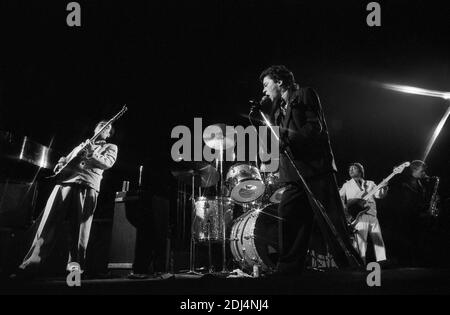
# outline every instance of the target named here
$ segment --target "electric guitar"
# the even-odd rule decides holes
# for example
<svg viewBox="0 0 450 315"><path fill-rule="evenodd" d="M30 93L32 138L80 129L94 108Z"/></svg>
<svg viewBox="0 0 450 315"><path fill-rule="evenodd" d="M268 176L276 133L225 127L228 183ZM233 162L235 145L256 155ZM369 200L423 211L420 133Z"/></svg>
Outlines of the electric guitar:
<svg viewBox="0 0 450 315"><path fill-rule="evenodd" d="M356 223L357 219L363 214L369 210L369 206L368 202L370 198L371 198L382 188L387 185L390 179L396 175L402 173L405 168L410 166L410 162L406 162L395 168L389 176L384 179L374 188L369 192L365 192L358 198L352 198L347 201L347 207L348 213L351 217L350 224L348 225L352 226Z"/></svg>
<svg viewBox="0 0 450 315"><path fill-rule="evenodd" d="M128 110L126 106L122 106L124 107L112 118L92 137L81 145L77 147L69 159L66 159L65 163L57 169L55 169L54 175L47 177L50 178L62 179L66 173L75 168L75 166L79 164L84 156L85 156L86 148L89 143L94 143L95 141L106 128L116 121Z"/></svg>

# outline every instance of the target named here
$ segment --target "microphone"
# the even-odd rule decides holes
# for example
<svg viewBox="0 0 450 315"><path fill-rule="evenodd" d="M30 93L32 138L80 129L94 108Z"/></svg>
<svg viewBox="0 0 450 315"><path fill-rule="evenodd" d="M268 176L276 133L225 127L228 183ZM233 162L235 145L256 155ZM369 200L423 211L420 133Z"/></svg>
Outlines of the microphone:
<svg viewBox="0 0 450 315"><path fill-rule="evenodd" d="M269 100L269 96L265 95L260 99L262 100L258 101L254 100L249 100L251 107L250 111L252 112L258 110L260 110L262 108L263 104Z"/></svg>
<svg viewBox="0 0 450 315"><path fill-rule="evenodd" d="M426 174L425 175L423 178L424 180L429 181L433 180L437 178L436 176L430 176Z"/></svg>
<svg viewBox="0 0 450 315"><path fill-rule="evenodd" d="M267 95L265 95L261 98L260 103L261 105L265 102L269 100L269 96Z"/></svg>

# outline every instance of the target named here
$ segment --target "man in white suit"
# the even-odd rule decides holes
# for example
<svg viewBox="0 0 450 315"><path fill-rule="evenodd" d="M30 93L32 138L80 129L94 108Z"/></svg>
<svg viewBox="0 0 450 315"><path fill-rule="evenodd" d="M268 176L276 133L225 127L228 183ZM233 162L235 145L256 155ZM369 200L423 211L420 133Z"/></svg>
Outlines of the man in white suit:
<svg viewBox="0 0 450 315"><path fill-rule="evenodd" d="M374 246L376 261L386 261L386 252L380 226L377 216L376 202L374 198L380 199L385 197L387 193L387 186L382 188L364 203L364 211L359 215L353 223L353 227L355 231L354 246L359 252L365 264L366 262L367 240L369 235L370 236ZM364 177L364 167L359 163L353 163L349 168L349 174L351 179L344 183L344 184L340 190L340 195L346 209L351 201L357 199L361 200L366 195L374 189L376 185L373 181L365 180Z"/></svg>
<svg viewBox="0 0 450 315"><path fill-rule="evenodd" d="M104 170L111 168L116 161L118 149L116 145L105 142L113 133L112 125L108 125L101 133L93 144L87 140L65 157L61 158L55 168L56 173L63 165L85 145L82 157L73 168L67 170L55 186L47 202L32 245L19 268L18 272L24 274L34 274L42 263L50 254L57 238L57 229L67 217L70 221L69 250L67 269L71 272L75 269L83 269L85 261L86 251L89 239L92 221L97 202L102 177ZM94 132L100 132L108 121L100 121L96 126Z"/></svg>

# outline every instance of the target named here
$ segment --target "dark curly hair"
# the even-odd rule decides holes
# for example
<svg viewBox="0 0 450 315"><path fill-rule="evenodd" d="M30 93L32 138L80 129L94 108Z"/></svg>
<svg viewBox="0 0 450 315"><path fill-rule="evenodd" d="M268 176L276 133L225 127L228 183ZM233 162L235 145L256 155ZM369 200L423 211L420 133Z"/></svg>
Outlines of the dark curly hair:
<svg viewBox="0 0 450 315"><path fill-rule="evenodd" d="M427 166L425 162L420 160L413 160L410 164L409 169L409 173L412 174L413 172L421 167L423 167L426 171L427 167Z"/></svg>
<svg viewBox="0 0 450 315"><path fill-rule="evenodd" d="M267 76L271 78L272 80L277 81L281 81L283 82L282 87L286 89L289 89L297 86L293 73L287 68L283 65L272 65L266 69L262 72L259 78L262 83L263 79Z"/></svg>

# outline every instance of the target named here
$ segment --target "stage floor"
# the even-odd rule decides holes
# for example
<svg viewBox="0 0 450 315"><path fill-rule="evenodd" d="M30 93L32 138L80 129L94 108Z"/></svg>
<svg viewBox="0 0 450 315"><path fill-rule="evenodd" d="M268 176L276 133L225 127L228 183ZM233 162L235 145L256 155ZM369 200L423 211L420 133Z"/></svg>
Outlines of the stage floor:
<svg viewBox="0 0 450 315"><path fill-rule="evenodd" d="M28 282L17 282L3 281L0 285L0 294L138 294L161 295L286 295L309 294L450 294L450 269L428 269L411 268L407 269L390 269L381 271L381 286L369 287L366 280L369 272L332 270L333 271L306 271L301 277L279 278L222 278L210 275L205 275L201 277L182 274L165 274L164 279L158 278L152 278L141 280L131 280L125 276L117 276L106 279L81 279L81 287L69 287L64 277L56 278L35 279Z"/></svg>

